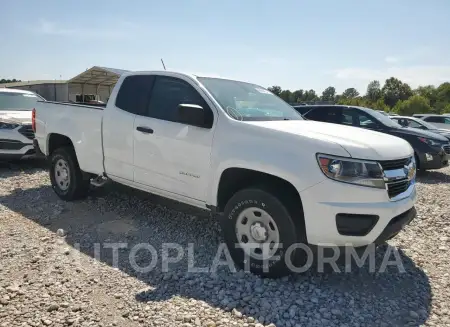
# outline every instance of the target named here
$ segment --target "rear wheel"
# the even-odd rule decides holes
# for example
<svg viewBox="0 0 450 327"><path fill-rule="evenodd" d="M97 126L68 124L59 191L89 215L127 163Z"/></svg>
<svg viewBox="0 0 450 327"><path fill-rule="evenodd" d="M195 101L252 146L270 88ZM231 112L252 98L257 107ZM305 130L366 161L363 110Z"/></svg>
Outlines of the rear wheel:
<svg viewBox="0 0 450 327"><path fill-rule="evenodd" d="M301 219L301 217L292 217L287 207L276 197L262 189L250 188L239 191L228 201L221 219L221 224L224 237L231 255L236 265L255 274L267 277L279 277L287 275L292 272L290 268L295 264L299 249L292 249L288 250L290 246L300 241L298 235L298 230L293 218Z"/></svg>
<svg viewBox="0 0 450 327"><path fill-rule="evenodd" d="M82 198L87 196L90 184L90 180L85 177L79 166L74 149L70 147L64 147L56 150L52 153L51 157L50 178L52 186L56 194L63 200L70 201Z"/></svg>

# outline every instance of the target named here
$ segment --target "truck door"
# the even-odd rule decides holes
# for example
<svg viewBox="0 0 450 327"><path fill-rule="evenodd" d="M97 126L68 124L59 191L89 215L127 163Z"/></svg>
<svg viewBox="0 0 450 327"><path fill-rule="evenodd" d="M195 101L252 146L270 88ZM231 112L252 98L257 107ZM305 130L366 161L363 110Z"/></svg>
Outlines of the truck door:
<svg viewBox="0 0 450 327"><path fill-rule="evenodd" d="M151 88L154 77L146 75L134 75L125 77L117 93L112 95L104 112L103 123L103 145L105 170L109 176L121 178L131 182L134 177L134 122L137 115L142 114L146 111Z"/></svg>
<svg viewBox="0 0 450 327"><path fill-rule="evenodd" d="M209 177L211 148L213 137L213 130L212 126L214 117L213 112L199 92L198 88L186 80L177 77L158 75L155 79L150 98L147 113L143 115L137 115L135 120L134 137L134 148L135 182L192 199L205 202L207 184ZM178 104L194 104L203 106L207 119L211 123L205 128L183 124L177 121Z"/></svg>

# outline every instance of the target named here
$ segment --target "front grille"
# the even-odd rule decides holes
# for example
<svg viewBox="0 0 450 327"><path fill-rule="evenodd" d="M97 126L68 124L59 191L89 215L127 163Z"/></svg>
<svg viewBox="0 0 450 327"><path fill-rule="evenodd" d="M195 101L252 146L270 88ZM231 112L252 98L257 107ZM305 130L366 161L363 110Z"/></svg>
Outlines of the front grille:
<svg viewBox="0 0 450 327"><path fill-rule="evenodd" d="M443 149L446 154L450 154L450 145L445 145L444 144Z"/></svg>
<svg viewBox="0 0 450 327"><path fill-rule="evenodd" d="M31 139L31 140L35 138L35 135L32 129L32 125L23 125L22 127L18 129L19 133L20 133L26 137L26 138Z"/></svg>
<svg viewBox="0 0 450 327"><path fill-rule="evenodd" d="M408 164L411 159L411 157L408 157L408 158L392 160L380 161L379 162L383 169L384 170L392 170L405 168L403 167Z"/></svg>
<svg viewBox="0 0 450 327"><path fill-rule="evenodd" d="M390 198L394 198L396 196L406 191L410 185L410 181L406 179L406 180L397 181L389 183L387 185L388 194Z"/></svg>

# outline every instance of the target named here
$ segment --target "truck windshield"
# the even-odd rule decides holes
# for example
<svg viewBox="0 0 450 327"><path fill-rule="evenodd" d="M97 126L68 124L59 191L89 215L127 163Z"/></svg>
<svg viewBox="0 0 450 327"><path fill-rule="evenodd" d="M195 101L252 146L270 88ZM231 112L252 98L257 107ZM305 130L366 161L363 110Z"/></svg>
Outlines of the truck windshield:
<svg viewBox="0 0 450 327"><path fill-rule="evenodd" d="M26 110L24 111L32 110L35 106L37 101L44 100L43 98L38 96L34 94L13 92L0 92L0 111L4 111L11 110L17 111Z"/></svg>
<svg viewBox="0 0 450 327"><path fill-rule="evenodd" d="M202 77L198 79L212 95L230 117L237 120L252 121L279 120L303 120L302 116L292 107L275 95L266 89L260 86L248 83L230 80L215 78L210 78Z"/></svg>

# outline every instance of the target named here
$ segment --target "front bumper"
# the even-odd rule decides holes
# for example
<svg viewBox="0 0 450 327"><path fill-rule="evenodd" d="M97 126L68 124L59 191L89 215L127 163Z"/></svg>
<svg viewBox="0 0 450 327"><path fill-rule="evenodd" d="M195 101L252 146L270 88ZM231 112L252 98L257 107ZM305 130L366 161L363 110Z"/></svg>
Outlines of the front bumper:
<svg viewBox="0 0 450 327"><path fill-rule="evenodd" d="M415 184L410 185L407 191L402 194L401 200L391 201L386 190L352 185L327 179L320 183L300 193L302 201L305 220L307 239L309 244L320 246L365 246L379 241L384 238L392 236L393 231L398 232L404 225L395 223L395 219L413 208L417 198ZM372 225L363 232L342 234L338 229L337 218L340 214L369 217L367 216L377 217ZM330 194L329 200L317 201L325 194Z"/></svg>
<svg viewBox="0 0 450 327"><path fill-rule="evenodd" d="M420 166L419 164L420 169L439 169L445 167L449 165L450 158L450 154L448 154L442 149L440 148L433 151L426 152L432 156L432 160L428 160L427 157L426 153L422 153L418 154L420 162Z"/></svg>
<svg viewBox="0 0 450 327"><path fill-rule="evenodd" d="M0 160L13 160L20 159L25 156L32 155L36 152L35 151L33 145L31 136L28 131L24 132L24 130L27 125L23 125L15 129L9 130L0 130Z"/></svg>
<svg viewBox="0 0 450 327"><path fill-rule="evenodd" d="M378 237L375 241L376 244L381 244L397 235L400 231L414 219L417 213L415 207L412 208L405 212L395 217L391 220L383 231Z"/></svg>

